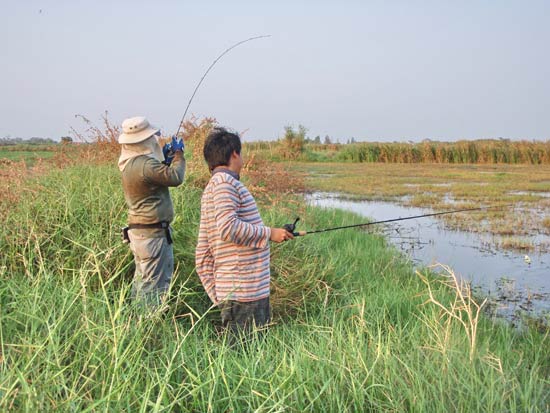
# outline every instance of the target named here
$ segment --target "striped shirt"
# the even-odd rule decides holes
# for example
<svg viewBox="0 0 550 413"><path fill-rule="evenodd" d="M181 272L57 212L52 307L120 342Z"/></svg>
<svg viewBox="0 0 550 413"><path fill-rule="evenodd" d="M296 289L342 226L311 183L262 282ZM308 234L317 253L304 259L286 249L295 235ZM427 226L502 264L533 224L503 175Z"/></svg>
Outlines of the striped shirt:
<svg viewBox="0 0 550 413"><path fill-rule="evenodd" d="M201 214L198 241L196 249L196 268L200 279L210 299L216 304L225 299L244 302L254 301L270 296L270 251L269 244L271 229L263 224L253 197L244 185L227 171L223 170L214 173L204 191L201 201Z"/></svg>

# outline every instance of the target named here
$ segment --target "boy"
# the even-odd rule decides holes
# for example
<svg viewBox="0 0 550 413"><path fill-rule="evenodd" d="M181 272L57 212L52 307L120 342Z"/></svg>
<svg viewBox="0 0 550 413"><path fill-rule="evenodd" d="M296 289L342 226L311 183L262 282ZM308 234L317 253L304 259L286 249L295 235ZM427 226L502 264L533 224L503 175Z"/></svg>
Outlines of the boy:
<svg viewBox="0 0 550 413"><path fill-rule="evenodd" d="M239 174L243 165L241 154L241 142L239 136L222 128L215 128L206 139L203 153L212 175L202 195L200 227L196 252L196 268L201 281L211 301L220 307L223 326L233 332L250 329L253 325L262 326L270 322L269 296L270 292L270 254L269 241L281 242L294 238L291 233L282 228L271 228L264 225L260 216L254 199L245 186L241 183Z"/></svg>

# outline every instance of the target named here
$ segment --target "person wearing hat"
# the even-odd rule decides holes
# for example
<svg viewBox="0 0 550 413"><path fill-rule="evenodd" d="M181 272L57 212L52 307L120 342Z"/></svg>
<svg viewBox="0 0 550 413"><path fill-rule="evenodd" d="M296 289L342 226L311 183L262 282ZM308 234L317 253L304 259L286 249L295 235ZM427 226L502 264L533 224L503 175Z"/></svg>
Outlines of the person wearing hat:
<svg viewBox="0 0 550 413"><path fill-rule="evenodd" d="M126 203L128 207L128 226L124 231L124 239L129 243L135 259L135 271L132 296L139 301L143 300L153 306L158 305L169 288L174 265L173 251L170 224L174 217L174 210L168 187L175 187L182 184L185 172L184 145L181 139L172 138L172 142L162 149L156 137L160 135L160 130L150 125L145 117L134 117L125 120L122 124L122 133L119 137L121 152L118 163L122 176L122 182Z"/></svg>

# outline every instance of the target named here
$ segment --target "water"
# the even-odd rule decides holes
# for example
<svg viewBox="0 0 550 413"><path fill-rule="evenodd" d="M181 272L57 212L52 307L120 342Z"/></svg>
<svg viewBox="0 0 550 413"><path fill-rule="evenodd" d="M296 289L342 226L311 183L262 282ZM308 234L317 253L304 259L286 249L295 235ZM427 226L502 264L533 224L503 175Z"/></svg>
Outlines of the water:
<svg viewBox="0 0 550 413"><path fill-rule="evenodd" d="M511 195L525 195L537 197L550 198L550 193L548 192L537 192L519 191L512 191L508 193Z"/></svg>
<svg viewBox="0 0 550 413"><path fill-rule="evenodd" d="M512 319L522 312L539 317L550 313L550 253L530 255L527 261L525 254L512 251L500 251L493 248L495 236L445 229L442 222L432 217L389 223L379 227L389 241L410 258L416 267L422 267L436 263L444 264L450 266L458 276L471 282L472 286L491 298L496 314ZM432 209L407 207L389 202L348 200L339 198L337 194L323 193L314 193L306 197L309 203L320 207L335 208L351 211L371 220L384 220L433 213Z"/></svg>

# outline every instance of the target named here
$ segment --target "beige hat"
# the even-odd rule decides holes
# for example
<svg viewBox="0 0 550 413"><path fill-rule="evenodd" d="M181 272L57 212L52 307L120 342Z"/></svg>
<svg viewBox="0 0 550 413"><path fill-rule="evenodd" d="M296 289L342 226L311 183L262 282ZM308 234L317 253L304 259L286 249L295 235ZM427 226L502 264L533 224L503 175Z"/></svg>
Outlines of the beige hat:
<svg viewBox="0 0 550 413"><path fill-rule="evenodd" d="M145 140L160 131L156 128L149 124L148 120L144 117L135 117L124 120L122 123L122 127L123 133L119 137L118 142L121 144L132 144L141 142Z"/></svg>

